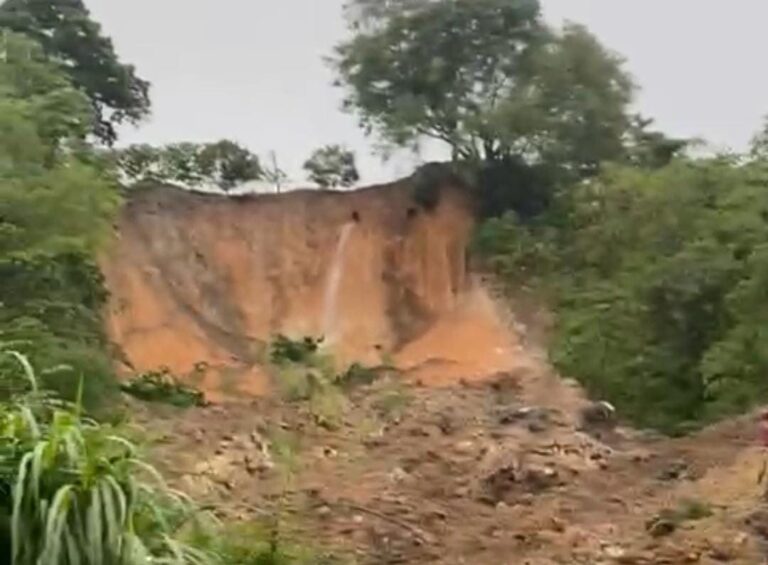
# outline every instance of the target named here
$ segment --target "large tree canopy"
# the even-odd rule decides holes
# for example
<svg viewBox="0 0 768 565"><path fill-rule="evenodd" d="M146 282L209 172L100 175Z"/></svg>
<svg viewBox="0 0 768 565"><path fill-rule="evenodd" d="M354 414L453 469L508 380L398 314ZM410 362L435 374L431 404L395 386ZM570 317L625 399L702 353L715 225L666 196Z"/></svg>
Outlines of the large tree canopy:
<svg viewBox="0 0 768 565"><path fill-rule="evenodd" d="M110 144L117 140L116 125L125 122L137 122L146 116L150 111L149 83L137 76L134 67L123 63L116 54L111 40L102 34L100 25L92 20L89 12L82 0L6 0L0 7L0 27L23 33L38 42L50 58L56 62L77 87L81 88L88 96L94 109L92 131L101 140Z"/></svg>
<svg viewBox="0 0 768 565"><path fill-rule="evenodd" d="M584 27L570 25L556 32L542 22L538 0L419 0L376 11L363 0L351 3L375 21L375 25L356 26L352 39L338 46L334 63L346 92L345 108L356 113L367 131L380 134L386 141L403 147L427 138L442 141L450 147L455 160L485 165L500 163L553 168L573 179L594 173L601 161L624 159L624 143L633 123L628 112L634 85L623 69L621 58L604 48Z"/></svg>
<svg viewBox="0 0 768 565"><path fill-rule="evenodd" d="M6 33L4 57L0 58L0 345L26 352L39 367L62 367L56 374L42 374L45 384L62 392L70 399L74 399L82 376L84 401L90 406L102 396L112 375L102 328L101 307L105 294L94 258L100 245L111 232L113 217L119 201L116 185L108 171L99 166L81 139L91 122L91 110L87 97L72 85L65 74L43 56L41 47L25 37ZM0 398L5 379L15 368L0 361Z"/></svg>

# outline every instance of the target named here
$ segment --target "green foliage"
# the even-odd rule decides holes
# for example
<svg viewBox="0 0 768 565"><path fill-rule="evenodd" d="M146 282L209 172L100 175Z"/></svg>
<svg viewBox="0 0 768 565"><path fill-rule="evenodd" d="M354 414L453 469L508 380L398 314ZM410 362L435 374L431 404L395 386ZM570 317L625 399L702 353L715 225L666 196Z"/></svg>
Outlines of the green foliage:
<svg viewBox="0 0 768 565"><path fill-rule="evenodd" d="M197 546L205 547L212 554L216 556L220 565L340 565L345 562L332 555L317 551L293 540L279 523L248 522L227 527L198 532L195 541Z"/></svg>
<svg viewBox="0 0 768 565"><path fill-rule="evenodd" d="M207 556L178 542L173 537L191 514L191 508L186 501L164 487L156 471L138 457L136 448L112 429L81 417L79 408L44 396L37 392L34 372L24 356L9 354L18 364L19 380L27 382L27 391L0 405L0 515L10 517L10 532L0 532L10 536L13 563L20 565L69 565L76 563L95 565L137 565L150 562L171 562L183 564L202 564L210 562Z"/></svg>
<svg viewBox="0 0 768 565"><path fill-rule="evenodd" d="M667 508L663 509L656 515L646 522L646 528L651 535L655 537L659 537L669 535L686 522L697 521L710 517L713 513L711 507L705 502L694 499L686 499L681 502L677 508Z"/></svg>
<svg viewBox="0 0 768 565"><path fill-rule="evenodd" d="M768 203L765 198L768 176L765 163L722 159L689 162L679 161L657 170L614 168L562 195L559 210L537 224L524 225L509 217L485 224L476 241L492 265L512 283L533 278L548 291L559 320L551 354L561 373L578 377L592 394L612 402L622 415L638 424L673 432L744 410L768 399L764 376L768 370L766 290L768 281Z"/></svg>
<svg viewBox="0 0 768 565"><path fill-rule="evenodd" d="M355 162L355 156L353 152L339 145L328 145L316 150L304 164L304 169L309 173L309 180L315 183L322 188L349 187L355 184L360 179Z"/></svg>
<svg viewBox="0 0 768 565"><path fill-rule="evenodd" d="M323 342L323 338L317 338L306 336L297 340L294 340L281 334L277 334L274 338L270 346L270 356L271 362L277 365L283 365L287 363L291 363L309 365Z"/></svg>
<svg viewBox="0 0 768 565"><path fill-rule="evenodd" d="M455 160L474 170L487 202L485 212L497 215L510 207L525 213L539 213L557 185L594 174L601 162L626 158L625 141L632 127L628 110L634 86L622 67L622 60L604 48L585 28L569 24L559 33L544 25L537 0L445 0L384 3L379 11L363 0L350 3L373 24L354 26L355 37L337 48L335 65L346 92L345 108L357 112L366 131L379 133L386 141L404 147L426 137L446 143Z"/></svg>
<svg viewBox="0 0 768 565"><path fill-rule="evenodd" d="M131 183L154 182L164 182L175 183L190 187L198 187L204 185L213 185L227 192L242 183L263 178L264 173L258 157L233 141L222 140L215 143L200 144L190 143L178 143L159 148L148 145L135 145L115 152L117 164L125 178Z"/></svg>
<svg viewBox="0 0 768 565"><path fill-rule="evenodd" d="M150 111L149 83L137 76L134 67L121 62L115 51L111 40L102 34L100 25L92 20L89 12L82 0L5 0L0 7L0 28L13 30L33 38L42 48L47 56L68 79L73 84L87 95L93 109L93 118L89 127L102 141L112 144L117 138L116 126L125 122L136 123L146 116Z"/></svg>
<svg viewBox="0 0 768 565"><path fill-rule="evenodd" d="M94 408L116 390L100 315L106 296L101 275L95 263L95 255L110 233L119 197L109 170L102 167L82 140L91 121L87 99L76 90L57 66L45 59L39 46L28 39L6 32L3 37L7 54L0 62L0 165L0 343L28 354L35 366L52 368L40 373L42 384L73 400L83 379L82 400L88 408ZM5 380L13 369L0 360L0 381Z"/></svg>
<svg viewBox="0 0 768 565"><path fill-rule="evenodd" d="M206 405L204 394L200 391L177 381L168 370L163 370L144 373L126 383L121 386L122 391L141 400L164 403L183 408Z"/></svg>

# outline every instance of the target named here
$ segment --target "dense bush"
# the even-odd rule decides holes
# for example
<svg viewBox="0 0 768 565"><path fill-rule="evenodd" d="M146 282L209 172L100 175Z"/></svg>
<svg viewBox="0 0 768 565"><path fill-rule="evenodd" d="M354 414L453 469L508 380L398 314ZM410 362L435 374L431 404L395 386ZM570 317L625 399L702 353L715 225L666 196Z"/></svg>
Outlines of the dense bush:
<svg viewBox="0 0 768 565"><path fill-rule="evenodd" d="M324 339L308 336L295 340L278 333L274 338L270 346L270 358L272 362L277 365L288 363L310 364L311 359L318 351Z"/></svg>
<svg viewBox="0 0 768 565"><path fill-rule="evenodd" d="M174 537L192 515L192 507L184 500L164 487L156 471L138 457L136 448L115 430L83 417L79 406L67 403L38 391L35 373L25 358L15 353L0 352L16 364L16 382L21 391L0 406L0 539L5 555L0 556L4 562L20 565L137 565L147 563L201 564L211 562L211 556L180 543Z"/></svg>
<svg viewBox="0 0 768 565"><path fill-rule="evenodd" d="M119 202L117 186L111 173L83 140L94 120L87 98L70 81L57 65L47 60L40 46L25 37L7 33L4 37L4 56L0 62L0 230L0 344L25 352L37 367L53 368L39 374L42 384L61 393L67 399L73 400L82 381L82 400L88 408L95 408L116 390L100 315L106 294L95 259L101 245L110 234L114 215ZM12 368L0 360L0 382L7 379Z"/></svg>
<svg viewBox="0 0 768 565"><path fill-rule="evenodd" d="M680 161L655 171L615 167L570 191L561 203L535 224L524 225L510 216L486 224L477 238L478 248L509 281L534 280L548 291L559 322L550 355L562 372L579 378L592 394L612 401L623 415L638 423L672 432L744 410L768 397L765 375L768 370L768 208L768 170L762 162L745 163L726 158L690 162Z"/></svg>

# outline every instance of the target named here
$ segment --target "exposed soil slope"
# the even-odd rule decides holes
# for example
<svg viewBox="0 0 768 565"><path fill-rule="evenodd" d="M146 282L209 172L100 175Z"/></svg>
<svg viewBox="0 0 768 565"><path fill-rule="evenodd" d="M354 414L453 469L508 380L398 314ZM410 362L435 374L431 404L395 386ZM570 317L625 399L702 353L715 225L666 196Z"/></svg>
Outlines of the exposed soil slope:
<svg viewBox="0 0 768 565"><path fill-rule="evenodd" d="M461 191L446 186L436 209L427 212L414 203L408 182L350 192L301 191L278 196L264 195L233 198L196 194L165 187L141 190L132 193L120 219L117 243L102 263L111 295L107 328L128 364L138 370L150 370L165 366L180 375L190 374L202 362L212 367L200 386L213 395L263 392L266 383L258 368L265 342L274 334L324 336L343 360L373 361L422 335L443 315L454 310L467 290L465 253L473 219Z"/></svg>

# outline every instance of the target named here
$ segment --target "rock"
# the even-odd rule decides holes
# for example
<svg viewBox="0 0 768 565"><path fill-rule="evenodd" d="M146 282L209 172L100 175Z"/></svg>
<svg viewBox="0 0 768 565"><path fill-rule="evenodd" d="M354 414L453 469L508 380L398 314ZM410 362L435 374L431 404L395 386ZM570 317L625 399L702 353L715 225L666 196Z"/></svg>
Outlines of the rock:
<svg viewBox="0 0 768 565"><path fill-rule="evenodd" d="M405 470L400 467L398 467L392 470L389 474L389 480L395 483L400 483L405 481L411 477Z"/></svg>
<svg viewBox="0 0 768 565"><path fill-rule="evenodd" d="M606 401L601 401L589 405L581 409L580 414L581 426L586 429L604 428L609 429L614 428L617 423L617 419L615 407Z"/></svg>
<svg viewBox="0 0 768 565"><path fill-rule="evenodd" d="M193 439L198 443L202 443L205 439L205 434L203 430L198 429L193 432Z"/></svg>
<svg viewBox="0 0 768 565"><path fill-rule="evenodd" d="M532 433L542 433L548 430L548 425L540 421L533 421L528 424L528 430Z"/></svg>
<svg viewBox="0 0 768 565"><path fill-rule="evenodd" d="M454 449L458 453L464 455L469 455L474 453L475 449L475 444L470 441L462 441L455 445Z"/></svg>
<svg viewBox="0 0 768 565"><path fill-rule="evenodd" d="M709 549L708 556L713 559L720 562L728 562L732 561L734 557L733 552L727 548L719 547Z"/></svg>
<svg viewBox="0 0 768 565"><path fill-rule="evenodd" d="M550 526L553 531L559 533L564 533L566 530L566 525L564 521L556 517L552 517L550 521Z"/></svg>
<svg viewBox="0 0 768 565"><path fill-rule="evenodd" d="M603 548L603 554L607 557L614 560L619 560L625 557L627 553L625 549L619 546L615 545L608 545Z"/></svg>
<svg viewBox="0 0 768 565"><path fill-rule="evenodd" d="M453 493L456 498L466 498L470 493L469 488L465 486L461 486L461 487L456 488Z"/></svg>
<svg viewBox="0 0 768 565"><path fill-rule="evenodd" d="M324 518L329 517L332 513L331 509L330 507L326 505L321 505L323 506L318 507L316 511L316 512L318 516Z"/></svg>
<svg viewBox="0 0 768 565"><path fill-rule="evenodd" d="M677 528L677 524L673 521L669 519L659 517L655 517L646 523L646 529L650 535L657 538L666 536L672 534Z"/></svg>
<svg viewBox="0 0 768 565"><path fill-rule="evenodd" d="M677 460L668 465L658 473L656 479L664 481L670 481L682 479L688 474L688 463L683 460Z"/></svg>
<svg viewBox="0 0 768 565"><path fill-rule="evenodd" d="M654 456L653 452L641 450L638 450L631 453L630 457L633 462L640 463L647 462L651 460Z"/></svg>
<svg viewBox="0 0 768 565"><path fill-rule="evenodd" d="M443 412L438 415L437 422L437 426L444 435L448 436L453 435L458 431L459 427L457 424L455 415L449 412Z"/></svg>

